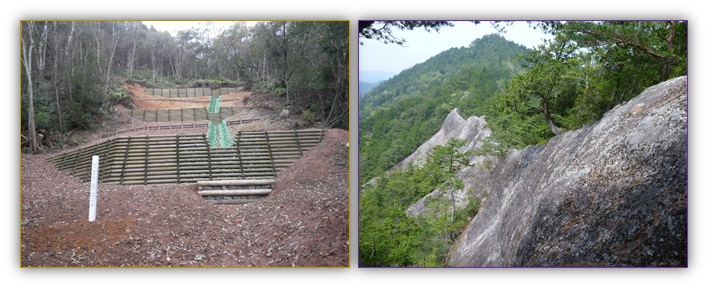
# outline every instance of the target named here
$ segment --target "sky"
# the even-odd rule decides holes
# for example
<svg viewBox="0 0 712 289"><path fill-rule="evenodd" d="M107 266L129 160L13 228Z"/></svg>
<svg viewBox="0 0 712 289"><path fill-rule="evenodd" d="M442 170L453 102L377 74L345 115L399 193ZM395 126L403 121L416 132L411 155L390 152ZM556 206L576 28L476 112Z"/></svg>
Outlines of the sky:
<svg viewBox="0 0 712 289"><path fill-rule="evenodd" d="M467 21L456 21L454 27L441 27L440 32L428 32L421 28L410 31L392 29L393 34L397 37L407 39L403 47L396 44L386 44L372 39L360 39L364 44L359 46L359 70L374 71L379 70L396 73L411 67L416 64L421 63L445 50L455 47L469 46L471 42L488 34L497 33L491 22L481 22L477 24ZM502 35L507 39L530 48L534 48L543 43L543 39L551 39L552 35L547 35L537 29L529 27L529 24L523 21L519 21L505 27L505 31Z"/></svg>
<svg viewBox="0 0 712 289"><path fill-rule="evenodd" d="M397 73L416 64L421 63L443 51L455 47L467 46L476 39L488 34L497 33L491 22L481 22L477 24L467 21L454 21L455 27L442 27L439 32L432 31L428 32L423 29L416 29L412 31L393 29L393 34L406 39L405 45L387 44L374 40L365 39L361 40L365 45L359 45L359 70L365 70L374 71L379 70ZM553 37L531 27L525 21L517 21L509 25L500 23L505 29L504 37L516 43L532 48L543 43L542 37L549 39ZM141 21L148 27L153 26L159 31L168 31L172 36L176 36L178 31L190 29L192 27L202 27L206 25L206 21ZM226 29L235 22L229 21L212 21L211 25L217 29Z"/></svg>
<svg viewBox="0 0 712 289"><path fill-rule="evenodd" d="M217 30L227 29L235 23L234 21L209 21L210 23L207 21L141 21L148 27L154 26L155 29L159 31L168 31L171 35L175 37L178 31L187 30L193 27L200 27L211 26ZM255 21L245 21L248 22L248 26Z"/></svg>

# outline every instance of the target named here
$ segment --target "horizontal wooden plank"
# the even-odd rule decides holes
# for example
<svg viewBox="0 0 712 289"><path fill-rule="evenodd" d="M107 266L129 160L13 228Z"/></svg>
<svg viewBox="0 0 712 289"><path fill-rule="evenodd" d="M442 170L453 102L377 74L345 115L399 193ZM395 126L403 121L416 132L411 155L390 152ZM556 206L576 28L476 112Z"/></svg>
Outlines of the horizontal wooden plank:
<svg viewBox="0 0 712 289"><path fill-rule="evenodd" d="M208 190L198 191L198 194L205 196L214 196L237 195L241 196L250 195L268 195L273 190L269 189L246 189L242 190Z"/></svg>
<svg viewBox="0 0 712 289"><path fill-rule="evenodd" d="M256 202L261 200L256 198L257 199L234 199L214 200L205 200L213 204L220 205L236 205L250 203Z"/></svg>
<svg viewBox="0 0 712 289"><path fill-rule="evenodd" d="M274 183L274 179L245 179L241 180L216 180L198 181L196 184L206 186L223 186L234 185L238 186L257 185L270 185Z"/></svg>

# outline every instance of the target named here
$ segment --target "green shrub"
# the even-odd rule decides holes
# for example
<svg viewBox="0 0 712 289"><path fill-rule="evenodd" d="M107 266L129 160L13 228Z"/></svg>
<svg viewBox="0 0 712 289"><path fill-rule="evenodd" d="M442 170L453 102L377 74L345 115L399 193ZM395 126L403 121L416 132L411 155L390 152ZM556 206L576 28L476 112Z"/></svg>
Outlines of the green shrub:
<svg viewBox="0 0 712 289"><path fill-rule="evenodd" d="M304 120L308 122L313 123L317 121L317 116L315 112L310 109L307 109L302 111L302 115L301 115Z"/></svg>
<svg viewBox="0 0 712 289"><path fill-rule="evenodd" d="M478 212L479 200L470 200L465 208L459 208L451 212L451 204L447 194L442 198L426 200L426 207L430 208L423 217L410 217L405 214L407 208L435 189L443 186L451 173L439 162L447 158L458 159L460 155L468 156L468 152L460 153L458 149L465 143L453 140L444 146L437 146L432 151L432 155L421 168L410 164L404 169L394 171L387 175L381 174L375 183L365 185L361 190L359 211L360 217L359 230L359 261L361 266L391 266L395 267L412 266L425 266L429 267L444 266L450 249L469 221Z"/></svg>
<svg viewBox="0 0 712 289"><path fill-rule="evenodd" d="M110 92L108 96L109 98L108 100L112 103L120 103L128 99L128 94L125 90L121 89L123 90Z"/></svg>
<svg viewBox="0 0 712 289"><path fill-rule="evenodd" d="M272 95L273 93L276 97L277 96L281 97L286 95L286 88L279 87L272 89Z"/></svg>
<svg viewBox="0 0 712 289"><path fill-rule="evenodd" d="M189 86L193 88L204 87L208 87L213 89L217 88L226 87L237 87L238 85L236 81L230 80L223 77L217 79L195 79L189 82Z"/></svg>

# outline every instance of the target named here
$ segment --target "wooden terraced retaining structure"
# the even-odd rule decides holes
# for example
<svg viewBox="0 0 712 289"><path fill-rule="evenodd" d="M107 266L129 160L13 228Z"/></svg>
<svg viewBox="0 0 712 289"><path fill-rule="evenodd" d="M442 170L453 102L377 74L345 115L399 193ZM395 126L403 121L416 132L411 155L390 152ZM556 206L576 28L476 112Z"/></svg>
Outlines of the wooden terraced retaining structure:
<svg viewBox="0 0 712 289"><path fill-rule="evenodd" d="M112 132L101 134L99 138L106 138L130 132L140 131L147 130L160 130L183 129L208 128L208 122L202 123L180 124L157 125L151 126L142 126L124 130L119 130ZM259 118L254 118L250 119L232 120L225 121L228 126L240 124L244 124L251 123L255 121L260 120Z"/></svg>
<svg viewBox="0 0 712 289"><path fill-rule="evenodd" d="M161 89L157 88L155 89L149 88L144 90L144 93L151 95L166 97L187 97L210 96L216 96L238 92L240 88L221 88L217 89L205 88L189 88L167 89Z"/></svg>
<svg viewBox="0 0 712 289"><path fill-rule="evenodd" d="M91 170L91 155L100 155L99 175L101 183L124 184L151 184L194 183L205 180L270 179L274 179L276 173L288 166L321 141L325 131L318 129L307 130L240 132L234 138L235 146L222 148L210 148L204 134L189 134L146 136L121 136L93 145L51 157L50 161L59 168L84 181L89 181Z"/></svg>
<svg viewBox="0 0 712 289"><path fill-rule="evenodd" d="M209 120L215 123L220 123L223 118L229 117L234 115L241 110L240 108L230 107L220 107L218 112L210 114L206 108L194 108L172 109L160 109L138 110L131 110L131 117L143 120L149 122L175 122L192 121Z"/></svg>
<svg viewBox="0 0 712 289"><path fill-rule="evenodd" d="M168 98L170 99L162 98L141 98L136 100L149 102L176 102L197 103L208 103L212 101L210 100L202 100L186 99L182 99ZM222 97L218 100L221 102L228 102L239 101L243 99L241 98L222 98Z"/></svg>

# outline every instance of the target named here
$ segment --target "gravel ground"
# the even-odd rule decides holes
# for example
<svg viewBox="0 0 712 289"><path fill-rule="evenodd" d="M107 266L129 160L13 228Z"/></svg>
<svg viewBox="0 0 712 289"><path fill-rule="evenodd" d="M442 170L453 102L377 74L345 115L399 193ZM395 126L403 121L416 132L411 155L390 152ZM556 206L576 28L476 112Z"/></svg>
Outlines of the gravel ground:
<svg viewBox="0 0 712 289"><path fill-rule="evenodd" d="M270 195L259 202L240 205L214 205L203 200L198 194L196 184L170 185L100 185L96 221L88 222L89 183L83 183L48 162L49 153L21 155L21 267L62 267L66 266L133 267L231 267L270 266L349 267L348 220L348 131L332 129L327 131L323 141L278 175ZM259 117L262 121L230 127L231 130L268 130L291 129L294 123L291 119L280 120L275 110L252 108L241 116L232 116L237 119ZM128 120L128 110L117 108L117 123L108 124L107 129L126 129L137 125L136 120ZM193 130L143 131L135 134L158 134L199 133L205 129ZM102 132L85 133L86 144L97 142ZM179 106L186 103L173 102Z"/></svg>
<svg viewBox="0 0 712 289"><path fill-rule="evenodd" d="M22 267L49 266L231 266L348 266L348 164L347 131L330 129L322 142L278 175L272 193L262 201L240 205L213 205L203 200L197 193L197 185L100 185L97 220L88 222L88 206L89 184L83 183L48 163L46 154L22 155L21 262Z"/></svg>

